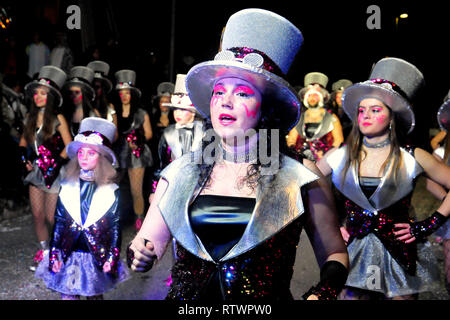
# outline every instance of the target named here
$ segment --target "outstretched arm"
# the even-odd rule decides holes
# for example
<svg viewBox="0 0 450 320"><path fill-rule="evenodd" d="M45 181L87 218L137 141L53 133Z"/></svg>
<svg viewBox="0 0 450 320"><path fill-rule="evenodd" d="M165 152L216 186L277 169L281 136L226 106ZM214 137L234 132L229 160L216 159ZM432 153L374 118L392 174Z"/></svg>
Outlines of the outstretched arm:
<svg viewBox="0 0 450 320"><path fill-rule="evenodd" d="M158 207L161 198L165 192L168 185L166 181L162 179L160 179L152 201L143 223L142 227L130 244L129 248L134 254L134 258L131 263L131 270L139 272L144 272L150 269L155 259L162 257L169 242L171 237L170 232L166 225L164 220Z"/></svg>

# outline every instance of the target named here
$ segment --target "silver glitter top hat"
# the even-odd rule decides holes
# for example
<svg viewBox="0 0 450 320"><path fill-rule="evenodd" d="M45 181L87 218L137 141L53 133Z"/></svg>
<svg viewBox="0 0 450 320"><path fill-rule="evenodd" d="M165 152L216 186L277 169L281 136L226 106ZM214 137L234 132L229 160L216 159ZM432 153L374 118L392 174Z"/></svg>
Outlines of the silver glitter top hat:
<svg viewBox="0 0 450 320"><path fill-rule="evenodd" d="M319 84L322 88L326 88L329 80L327 76L325 74L318 72L311 72L307 74L306 74L304 78L304 87L306 87L312 84Z"/></svg>
<svg viewBox="0 0 450 320"><path fill-rule="evenodd" d="M34 89L40 86L44 86L49 88L51 92L55 95L56 100L55 102L55 106L61 106L63 101L60 91L63 87L67 77L66 73L61 69L55 66L48 65L42 67L40 71L37 79L25 85L24 90L25 94L32 98L34 93Z"/></svg>
<svg viewBox="0 0 450 320"><path fill-rule="evenodd" d="M174 93L175 87L173 83L169 82L163 82L159 84L157 88L157 95L158 97L165 96L169 96Z"/></svg>
<svg viewBox="0 0 450 320"><path fill-rule="evenodd" d="M449 132L450 130L450 90L444 100L444 102L439 108L437 116L439 125L441 129L446 131Z"/></svg>
<svg viewBox="0 0 450 320"><path fill-rule="evenodd" d="M332 90L333 92L342 91L346 88L352 85L353 83L353 82L347 79L340 79L332 84Z"/></svg>
<svg viewBox="0 0 450 320"><path fill-rule="evenodd" d="M376 63L370 75L369 80L355 84L345 89L342 98L343 109L352 120L356 115L358 106L361 100L368 98L375 98L380 100L398 115L402 126L405 127L408 133L412 131L415 125L415 118L411 103L417 92L424 84L424 78L422 73L412 64L402 59L390 57L382 59Z"/></svg>
<svg viewBox="0 0 450 320"><path fill-rule="evenodd" d="M67 89L74 85L82 87L92 101L95 97L95 92L92 86L92 84L94 77L94 72L91 68L84 66L76 66L71 69L67 82L64 87Z"/></svg>
<svg viewBox="0 0 450 320"><path fill-rule="evenodd" d="M109 64L103 61L97 60L96 60L89 63L88 63L87 67L92 69L94 72L94 79L97 79L103 82L105 86L108 93L111 91L113 86L111 81L107 78L109 73L110 68Z"/></svg>
<svg viewBox="0 0 450 320"><path fill-rule="evenodd" d="M138 94L139 98L141 95L141 91L137 88L135 87L136 79L136 72L132 70L126 69L118 71L115 74L116 81L116 85L115 89L118 90L125 89L129 89L133 91Z"/></svg>
<svg viewBox="0 0 450 320"><path fill-rule="evenodd" d="M300 103L296 92L284 78L303 42L301 31L285 18L273 12L261 9L244 9L232 15L227 22L222 38L220 51L213 60L198 64L191 68L187 75L186 86L192 101L195 106L204 117L210 117L210 102L213 86L216 81L226 77L234 77L243 79L251 83L260 91L263 96L269 96L279 110L280 118L280 127L290 129L297 123L300 113Z"/></svg>
<svg viewBox="0 0 450 320"><path fill-rule="evenodd" d="M176 80L173 93L171 96L171 102L168 107L183 109L188 110L193 112L197 112L197 110L192 103L192 102L189 97L187 92L185 83L186 75L184 74L177 74Z"/></svg>
<svg viewBox="0 0 450 320"><path fill-rule="evenodd" d="M112 163L114 167L118 163L115 154L112 149L112 143L114 139L116 131L116 126L111 122L105 119L96 117L88 117L81 121L79 130L73 141L67 146L67 153L70 159L76 157L79 148L83 146L90 146L107 157Z"/></svg>

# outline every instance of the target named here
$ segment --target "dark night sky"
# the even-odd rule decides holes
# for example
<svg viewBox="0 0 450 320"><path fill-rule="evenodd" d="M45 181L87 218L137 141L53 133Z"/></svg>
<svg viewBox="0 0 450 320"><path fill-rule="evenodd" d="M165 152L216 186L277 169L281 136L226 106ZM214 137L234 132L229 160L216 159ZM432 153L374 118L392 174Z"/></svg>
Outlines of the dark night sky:
<svg viewBox="0 0 450 320"><path fill-rule="evenodd" d="M427 137L426 128L436 124L436 112L450 87L450 83L446 75L450 70L450 60L444 42L448 37L450 29L447 14L440 2L432 0L425 3L416 1L324 1L263 0L255 1L176 1L175 15L175 73L187 73L188 67L182 63L182 57L188 55L193 56L196 63L211 59L216 54L222 29L230 15L243 8L257 7L273 11L283 16L292 22L303 32L304 44L292 66L287 78L292 85L302 85L304 74L313 71L323 72L330 77L329 86L335 81L341 78L348 78L355 82L367 80L373 63L387 55L402 58L414 64L424 73L426 86L416 103L415 109L418 120L416 134ZM121 47L116 53L120 55L118 68L135 68L138 75L137 83L147 76L144 66L150 51L155 51L162 65L169 62L171 1L114 1L98 0L92 2L95 26L94 34L99 44L106 41L110 33L107 29L104 10L105 4L110 3L118 31L115 35ZM365 24L370 15L366 11L370 4L377 4L381 10L381 30L369 30ZM25 22L32 13L19 10L17 22L22 30L21 37L23 38L30 27L24 27ZM78 2L65 0L58 1L47 0L46 3L60 3L60 20L65 20L64 6ZM75 47L79 46L79 31L70 31L68 35ZM409 15L408 19L400 21L397 30L395 26L395 17L405 10Z"/></svg>

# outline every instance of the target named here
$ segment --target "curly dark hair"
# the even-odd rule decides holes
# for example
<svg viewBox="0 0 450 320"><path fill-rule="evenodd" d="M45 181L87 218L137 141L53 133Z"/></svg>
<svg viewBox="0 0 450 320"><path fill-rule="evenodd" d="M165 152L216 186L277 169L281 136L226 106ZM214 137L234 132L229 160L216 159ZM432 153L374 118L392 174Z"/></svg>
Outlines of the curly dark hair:
<svg viewBox="0 0 450 320"><path fill-rule="evenodd" d="M286 141L287 129L281 129L281 115L275 104L271 102L270 97L263 97L263 102L261 105L261 117L259 122L255 128L255 130L266 129L280 129L278 137L279 153L283 155L288 156L301 162L301 156L292 149L288 147ZM261 164L259 156L256 163L252 164L248 167L246 175L242 182L246 184L250 189L254 190L260 181L261 175L260 176L261 168L270 166L270 164ZM211 182L210 176L215 162L211 164L201 162L198 166L200 173L198 181L198 187L208 186ZM267 140L263 142L261 139L258 139L257 147L259 151L260 143L267 143L267 152L268 156L272 155L271 146L272 148L271 134L267 134ZM213 129L212 124L210 119L207 118L203 120L203 126L204 130ZM201 150L203 155L206 147L212 142L203 140ZM213 149L211 155L214 159L216 156L215 151ZM280 161L279 165L281 166L283 157L280 157ZM217 134L214 139L218 138ZM273 181L273 175L271 179Z"/></svg>

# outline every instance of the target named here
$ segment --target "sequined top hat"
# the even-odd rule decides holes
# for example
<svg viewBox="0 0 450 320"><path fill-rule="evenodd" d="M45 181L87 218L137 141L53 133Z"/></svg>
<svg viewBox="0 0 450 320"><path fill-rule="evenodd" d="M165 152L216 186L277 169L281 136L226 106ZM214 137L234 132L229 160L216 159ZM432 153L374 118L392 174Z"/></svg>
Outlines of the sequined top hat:
<svg viewBox="0 0 450 320"><path fill-rule="evenodd" d="M444 102L439 109L438 112L437 116L439 125L441 129L446 131L449 132L450 130L450 90L444 100Z"/></svg>
<svg viewBox="0 0 450 320"><path fill-rule="evenodd" d="M66 80L67 76L65 72L58 67L54 66L47 65L42 67L40 71L37 79L25 85L24 90L25 94L29 96L29 97L33 97L35 89L40 86L44 86L50 89L50 92L54 93L55 99L55 106L61 106L63 101L62 96L60 92Z"/></svg>
<svg viewBox="0 0 450 320"><path fill-rule="evenodd" d="M227 22L223 35L221 45L221 51L215 56L214 60L201 63L191 68L187 75L186 82L187 91L194 105L205 118L210 116L210 100L215 82L226 77L233 77L243 79L251 83L260 91L262 95L268 97L279 110L281 126L290 130L298 121L300 113L300 103L297 93L285 79L287 73L303 41L302 34L293 24L283 17L270 11L259 9L244 9L232 15Z"/></svg>
<svg viewBox="0 0 450 320"><path fill-rule="evenodd" d="M172 108L176 108L188 110L193 112L197 112L197 110L192 103L192 102L189 97L185 84L186 75L184 74L177 74L176 80L174 88L173 93L171 96L171 102L169 106Z"/></svg>
<svg viewBox="0 0 450 320"><path fill-rule="evenodd" d="M72 86L80 86L84 92L90 100L95 100L95 92L92 86L92 84L94 77L94 72L92 69L85 66L74 66L70 71L70 73L64 87L67 91Z"/></svg>
<svg viewBox="0 0 450 320"><path fill-rule="evenodd" d="M323 103L325 103L329 100L330 96L329 92L326 88L329 80L328 78L329 77L324 74L320 72L311 72L307 74L306 74L304 78L304 87L299 91L299 95L302 100L303 100L305 95L309 89L313 88L314 85L318 85L320 93L322 94L323 99Z"/></svg>
<svg viewBox="0 0 450 320"><path fill-rule="evenodd" d="M393 112L397 114L401 123L409 133L413 130L415 123L415 118L411 103L417 92L424 84L424 78L421 72L412 64L402 59L390 57L382 59L376 63L370 75L369 80L355 84L345 89L342 98L343 108L347 115L352 119L356 116L358 107L361 100L368 98L375 98L380 100L388 106Z"/></svg>
<svg viewBox="0 0 450 320"><path fill-rule="evenodd" d="M136 79L136 72L132 70L126 69L118 71L115 74L116 81L116 85L115 89L117 90L128 89L135 92L138 96L139 97L141 97L141 91L137 88L135 87Z"/></svg>
<svg viewBox="0 0 450 320"><path fill-rule="evenodd" d="M111 162L113 166L116 166L117 162L116 156L112 149L112 142L114 138L116 130L116 126L111 122L105 119L96 117L89 117L81 120L79 131L72 142L67 145L67 154L71 159L77 156L78 149L84 146L88 146L102 154Z"/></svg>
<svg viewBox="0 0 450 320"><path fill-rule="evenodd" d="M158 97L165 96L170 96L174 93L175 87L173 83L169 82L163 82L159 84L157 88L157 95Z"/></svg>
<svg viewBox="0 0 450 320"><path fill-rule="evenodd" d="M340 79L332 84L332 91L335 92L340 91L344 91L345 89L353 84L353 82L347 79Z"/></svg>
<svg viewBox="0 0 450 320"><path fill-rule="evenodd" d="M106 89L106 93L108 93L112 91L113 85L111 81L107 78L109 73L110 68L109 64L103 61L97 60L88 63L87 67L92 69L94 72L94 79L101 81L104 85Z"/></svg>

